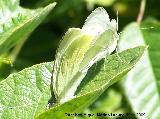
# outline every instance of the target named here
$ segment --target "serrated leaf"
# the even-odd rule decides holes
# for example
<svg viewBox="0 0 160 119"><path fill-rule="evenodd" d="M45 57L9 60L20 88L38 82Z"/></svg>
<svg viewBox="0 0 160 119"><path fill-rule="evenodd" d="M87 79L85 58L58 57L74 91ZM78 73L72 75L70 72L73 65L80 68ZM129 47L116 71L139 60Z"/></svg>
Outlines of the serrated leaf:
<svg viewBox="0 0 160 119"><path fill-rule="evenodd" d="M139 113L141 113L145 115L141 116L138 114L137 118L141 119L144 118L156 119L160 118L160 105L159 101L160 101L158 88L156 82L156 77L154 69L157 67L153 66L151 58L152 56L149 55L150 49L150 43L148 44L149 43L145 41L146 37L149 38L150 42L157 42L154 44L158 44L158 40L155 39L158 39L159 34L155 35L158 37L151 37L151 36L156 34L156 32L149 30L151 32L147 32L143 38L143 35L141 31L140 32L140 27L135 23L133 23L129 25L124 29L124 33L121 36L120 41L118 46L121 51L130 47L134 47L140 45L145 45L143 44L149 45L149 49L148 50L141 59L131 72L128 73L125 79L122 83L122 85L124 89L125 94L129 101L133 110L136 114ZM159 52L159 47L157 47L157 52Z"/></svg>
<svg viewBox="0 0 160 119"><path fill-rule="evenodd" d="M101 61L96 65L95 65L90 69L85 78L78 89L75 97L72 99L62 104L57 105L45 112L41 114L36 118L39 119L49 119L53 118L57 119L62 118L64 119L69 117L64 113L77 113L81 112L94 101L95 101L95 99L105 91L109 86L118 81L137 63L139 59L142 55L145 49L145 47L141 46L143 47L138 47L124 51L125 52L119 53L119 54L123 61L123 62L120 61L116 54L107 57L107 58L104 64L103 65L103 61ZM70 117L68 118L72 118L74 117ZM105 65L106 67L103 66Z"/></svg>
<svg viewBox="0 0 160 119"><path fill-rule="evenodd" d="M78 28L73 28L68 30L68 31L61 42L56 55L56 58L54 66L52 82L53 82L53 89L54 95L52 96L56 98L56 103L62 103L72 98L78 86L85 76L89 68L95 63L110 54L115 50L117 44L118 36L116 29L116 20L111 20L111 22L107 13L104 8L98 7L100 8L95 9L88 17L82 29Z"/></svg>
<svg viewBox="0 0 160 119"><path fill-rule="evenodd" d="M19 6L19 0L1 0L0 3L0 53L3 53L8 50L15 45L20 41L25 40L30 33L40 24L47 15L53 8L55 5L55 3L53 3L49 5L44 8L40 8L35 10L26 9Z"/></svg>

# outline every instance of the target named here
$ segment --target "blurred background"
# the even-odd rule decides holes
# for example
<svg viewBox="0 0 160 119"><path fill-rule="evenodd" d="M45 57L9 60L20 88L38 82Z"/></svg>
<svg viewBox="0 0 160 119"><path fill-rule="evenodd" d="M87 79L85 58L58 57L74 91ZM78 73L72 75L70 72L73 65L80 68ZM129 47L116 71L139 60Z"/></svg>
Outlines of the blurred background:
<svg viewBox="0 0 160 119"><path fill-rule="evenodd" d="M40 24L28 38L20 51L18 56L13 65L13 66L5 64L5 72L5 76L6 78L10 71L16 70L17 71L21 70L32 65L44 62L52 61L54 60L54 56L60 40L69 27L79 27L81 28L86 18L91 12L94 9L99 6L104 7L107 11L111 19L117 17L116 13L118 10L119 28L119 32L128 24L131 22L136 22L140 7L141 0L20 0L20 5L23 7L33 9L45 6L53 2L57 2L57 5L43 22L44 23ZM114 113L118 113L133 112L128 105L122 90L117 83L109 88L95 103L84 111L88 113L103 112L107 113L111 112ZM145 13L143 19L151 18L160 19L160 0L146 0L146 6ZM7 70L7 68L10 69L11 70Z"/></svg>
<svg viewBox="0 0 160 119"><path fill-rule="evenodd" d="M131 22L137 21L136 20L139 12L140 4L141 0L20 0L20 5L26 8L30 8L32 9L41 7L45 6L54 1L58 3L57 4L56 6L41 25L37 28L36 29L28 39L22 48L16 61L14 65L16 69L20 70L26 67L28 67L34 64L35 64L48 61L52 61L54 60L54 56L60 40L69 27L82 27L83 24L86 18L91 12L94 9L99 6L101 6L105 8L109 14L110 17L116 19L116 13L118 10L119 14L118 16L119 20L119 33L123 28L124 26ZM145 19L148 17L153 17L157 19L160 19L160 15L159 13L160 9L159 4L160 6L160 0L147 0L144 18Z"/></svg>

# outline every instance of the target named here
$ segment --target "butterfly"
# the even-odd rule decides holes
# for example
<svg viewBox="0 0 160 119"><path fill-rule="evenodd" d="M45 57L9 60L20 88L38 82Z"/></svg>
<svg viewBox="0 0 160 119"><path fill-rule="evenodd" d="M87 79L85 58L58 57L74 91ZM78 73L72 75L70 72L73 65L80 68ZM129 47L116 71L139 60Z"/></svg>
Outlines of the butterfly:
<svg viewBox="0 0 160 119"><path fill-rule="evenodd" d="M63 103L73 98L77 88L83 80L86 75L88 70L93 64L111 54L116 48L118 39L119 39L117 31L118 22L114 19L110 20L109 16L105 9L101 7L99 7L93 11L87 18L82 28L71 28L67 31L62 40L57 51L51 80L51 88L52 96L56 101L56 103Z"/></svg>

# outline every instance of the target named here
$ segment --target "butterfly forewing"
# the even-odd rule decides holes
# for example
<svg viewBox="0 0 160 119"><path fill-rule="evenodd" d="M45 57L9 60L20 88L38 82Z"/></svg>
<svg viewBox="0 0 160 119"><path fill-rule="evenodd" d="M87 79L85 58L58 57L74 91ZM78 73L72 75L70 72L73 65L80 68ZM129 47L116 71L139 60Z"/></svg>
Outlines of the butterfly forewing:
<svg viewBox="0 0 160 119"><path fill-rule="evenodd" d="M61 62L57 61L58 63L55 65L59 65L56 68L58 67L59 70L53 73L55 74L53 75L57 76L53 78L54 88L55 91L58 98L61 100L65 97L71 95L73 96L75 88L73 91L73 94L68 94L69 87L70 88L72 88L72 85L69 84L72 84L73 79L79 70L79 66L82 61L84 57L85 52L87 51L92 41L92 36L88 35L82 33L82 34L77 37L76 35L74 39L69 45L69 47L65 47L67 48L62 52L61 57L60 55L58 59ZM73 80L76 82L76 79ZM66 38L68 38L67 36Z"/></svg>

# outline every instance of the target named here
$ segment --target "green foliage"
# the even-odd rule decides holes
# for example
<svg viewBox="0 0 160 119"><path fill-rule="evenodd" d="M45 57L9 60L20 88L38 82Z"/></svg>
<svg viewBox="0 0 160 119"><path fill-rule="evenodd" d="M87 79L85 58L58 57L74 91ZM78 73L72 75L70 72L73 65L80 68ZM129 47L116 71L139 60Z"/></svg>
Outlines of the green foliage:
<svg viewBox="0 0 160 119"><path fill-rule="evenodd" d="M152 20L148 23L152 24L151 26L155 28L154 30L150 31L151 29L146 30L141 32L140 27L135 23L133 23L129 25L124 29L124 33L122 34L121 39L119 43L119 49L121 50L126 49L130 47L136 47L134 46L149 44L149 46L148 50L144 55L140 61L134 68L132 71L127 74L126 79L122 83L126 96L130 102L133 111L145 113L144 117L153 119L157 119L160 118L160 110L159 112L160 102L159 94L158 81L157 72L158 62L156 61L157 54L154 53L158 53L159 47L160 46L158 42L159 37L158 35L159 31L155 25L155 24L159 24L155 23ZM147 26L148 22L144 23L143 27ZM156 49L154 50L154 52L152 48ZM135 88L130 88L130 87L134 87ZM133 36L135 37L130 37ZM154 56L154 60L153 59Z"/></svg>
<svg viewBox="0 0 160 119"><path fill-rule="evenodd" d="M0 93L0 98L1 96L0 103L0 118L3 119L11 118L13 119L20 118L27 119L32 118L42 112L45 111L46 107L46 105L50 97L50 89L49 89L51 73L53 64L52 62L50 63L46 63L33 66L29 68L25 69L18 73L12 74L7 78L4 80L0 82L0 88L1 86Z"/></svg>
<svg viewBox="0 0 160 119"><path fill-rule="evenodd" d="M1 80L5 78L8 73L5 72L6 68L4 67L3 69L3 63L11 64L14 63L15 60L21 48L25 41L31 33L44 19L53 8L55 5L55 3L52 3L47 6L43 8L34 9L34 10L23 8L19 6L19 0L4 0L0 1L0 58L0 71L1 73L0 78ZM4 60L5 59L10 59L10 61ZM12 51L11 53L9 52Z"/></svg>
<svg viewBox="0 0 160 119"><path fill-rule="evenodd" d="M49 5L44 8L40 8L35 10L31 10L23 8L19 6L19 0L13 0L15 1L9 0L2 0L4 1L0 1L0 40L0 52L1 54L4 53L21 41L24 41L33 30L42 22L47 15L52 9L55 5L55 3Z"/></svg>
<svg viewBox="0 0 160 119"><path fill-rule="evenodd" d="M39 0L35 1L31 0L1 0L0 3L0 118L5 119L15 119L19 118L26 119L34 118L39 119L62 119L69 118L86 119L90 118L95 119L108 119L108 116L104 117L71 116L69 117L64 113L90 113L94 114L99 113L135 113L136 115L127 118L135 118L140 119L144 118L159 119L160 115L159 106L160 108L159 84L159 71L160 44L159 40L160 36L160 25L159 21L152 18L136 23L131 23L131 21L136 21L135 17L139 16L143 17L143 11L145 11L144 18L150 15L160 19L159 10L159 1L146 1L146 10L142 9L138 16L140 2L137 0L133 1L127 0L123 1L111 0L83 0L71 0L67 1L61 0ZM106 12L103 8L99 8L92 12L81 29L80 27L88 14L97 6L105 6ZM115 10L119 12L119 21L109 19L115 15ZM117 23L121 31L124 28L120 34L117 33ZM61 38L63 33L69 28L63 38ZM57 5L52 11L56 1ZM59 38L62 40L58 46ZM137 115L139 113L144 114L144 116ZM119 115L113 118L119 119ZM56 52L55 60L53 56ZM56 53L57 46L59 48ZM77 28L70 28L72 27L79 27ZM115 50L117 46L118 51ZM47 63L40 63L45 61ZM121 83L115 83L119 81Z"/></svg>
<svg viewBox="0 0 160 119"><path fill-rule="evenodd" d="M71 100L63 104L56 106L52 108L47 111L46 110L47 103L50 97L50 91L49 87L51 74L53 63L45 63L37 65L27 68L23 70L18 73L12 74L6 79L0 82L0 87L1 87L0 91L1 103L0 108L1 106L1 113L0 111L1 118L5 118L9 116L12 118L32 118L38 115L41 115L36 118L49 118L53 117L58 118L63 118L66 111L67 112L72 112L76 110L78 112L82 112L84 108L90 104L107 88L114 83L121 79L121 77L125 75L135 64L139 59L143 53L146 47L137 47L123 52L119 54L124 62L121 62L118 58L116 54L110 56L106 59L105 63L99 62L99 64L92 68L85 79L88 82L82 84L77 92L75 97ZM93 73L97 73L95 77L92 80ZM103 65L109 66L104 69ZM96 68L98 71L94 70L96 66ZM62 109L64 111L58 111Z"/></svg>

